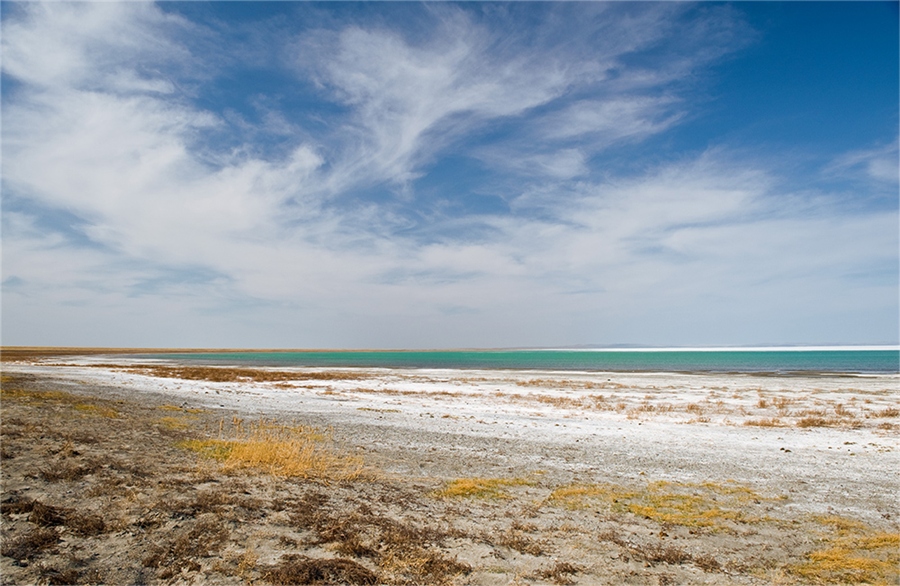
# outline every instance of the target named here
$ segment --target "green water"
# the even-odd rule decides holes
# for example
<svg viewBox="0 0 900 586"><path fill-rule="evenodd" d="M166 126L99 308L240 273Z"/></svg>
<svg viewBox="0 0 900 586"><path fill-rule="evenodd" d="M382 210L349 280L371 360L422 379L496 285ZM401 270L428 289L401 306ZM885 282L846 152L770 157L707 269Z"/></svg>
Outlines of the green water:
<svg viewBox="0 0 900 586"><path fill-rule="evenodd" d="M237 352L155 355L155 357L190 362L250 366L369 367L400 368L493 369L635 372L708 372L775 373L815 372L828 373L900 373L900 350L824 350L809 350L520 350L397 351L312 351L290 352Z"/></svg>

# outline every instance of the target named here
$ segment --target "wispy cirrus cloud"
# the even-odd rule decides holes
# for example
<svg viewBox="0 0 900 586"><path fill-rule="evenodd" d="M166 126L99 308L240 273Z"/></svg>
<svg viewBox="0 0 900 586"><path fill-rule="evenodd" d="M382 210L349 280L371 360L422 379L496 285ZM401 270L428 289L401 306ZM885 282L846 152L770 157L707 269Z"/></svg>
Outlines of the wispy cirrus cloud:
<svg viewBox="0 0 900 586"><path fill-rule="evenodd" d="M895 139L893 142L879 147L846 153L838 157L832 164L831 168L836 171L861 173L865 177L871 180L894 186L900 181L900 152L898 146L900 139Z"/></svg>
<svg viewBox="0 0 900 586"><path fill-rule="evenodd" d="M896 207L844 207L840 190L794 193L758 159L735 160L726 146L650 157L639 167L609 164L611 153L665 136L697 115L689 98L706 68L746 44L752 33L733 8L661 4L459 5L391 6L403 19L368 19L371 6L344 17L308 18L294 31L289 17L209 27L166 5L138 3L16 4L3 25L3 143L4 343L321 346L527 345L599 342L720 343L791 339L789 313L811 339L860 320L836 300L843 295L877 309L850 339L855 340L896 307ZM834 167L888 179L893 146L843 154ZM227 77L235 70L278 77L278 91L245 86ZM228 42L234 30L271 39L271 47ZM840 326L814 324L823 311L834 315ZM813 302L824 289L842 293Z"/></svg>

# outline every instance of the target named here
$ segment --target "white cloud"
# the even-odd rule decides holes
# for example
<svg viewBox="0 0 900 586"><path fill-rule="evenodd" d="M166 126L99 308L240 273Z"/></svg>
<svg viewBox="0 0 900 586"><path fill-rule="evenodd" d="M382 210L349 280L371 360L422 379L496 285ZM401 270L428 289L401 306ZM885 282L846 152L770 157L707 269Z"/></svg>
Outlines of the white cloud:
<svg viewBox="0 0 900 586"><path fill-rule="evenodd" d="M672 128L687 107L666 84L719 53L685 55L657 70L623 68L621 57L665 39L675 6L587 7L599 30L596 53L562 41L528 48L454 6L429 9L437 24L427 41L414 41L393 29L358 25L306 34L294 49L303 73L313 75L340 111L317 136L272 101L258 101L264 123L289 143L277 157L263 157L253 144L238 144L232 152L206 148L209 132L228 133L230 121L220 112L202 109L182 93L175 70L202 69L202 56L190 54L171 31L191 30L192 24L144 3L20 5L3 23L3 71L21 83L4 103L3 154L4 206L3 278L17 285L3 294L4 331L12 343L85 343L235 345L510 345L646 341L655 319L676 343L678 329L708 310L712 343L745 341L746 327L729 339L731 308L747 305L753 318L833 309L829 298L815 301L822 288L853 289L859 302L888 308L897 284L868 278L897 259L896 211L844 214L826 194L817 199L782 191L775 177L750 163L737 164L718 152L657 164L641 175L592 174L591 157L622 141L637 141ZM468 145L464 153L490 165L495 189L509 204L509 212L455 214L416 209L414 193L382 203L354 198L351 191L390 182L408 189L434 160L469 136L514 121L512 128L494 143ZM840 164L883 178L896 171L896 145L888 149L854 154ZM62 210L78 219L78 226L54 226L44 210ZM73 230L88 241L74 245Z"/></svg>
<svg viewBox="0 0 900 586"><path fill-rule="evenodd" d="M171 35L170 27L189 28L188 22L164 13L151 3L122 3L118 2L84 3L51 2L47 3L24 3L11 6L3 25L3 71L38 88L48 89L56 87L87 89L109 86L109 81L119 79L124 75L155 88L165 87L166 80L153 80L126 70L136 63L151 67L161 60L171 61L187 57L179 45L168 40Z"/></svg>
<svg viewBox="0 0 900 586"><path fill-rule="evenodd" d="M411 46L399 34L385 30L367 30L351 27L336 34L323 34L301 46L300 57L341 101L353 108L353 126L340 129L349 135L336 177L341 189L362 177L369 181L388 180L403 184L416 176L416 166L425 161L449 141L487 119L516 115L559 96L573 80L573 74L553 63L535 63L532 55L500 60L490 54L489 34L472 23L460 12L445 18L426 46Z"/></svg>
<svg viewBox="0 0 900 586"><path fill-rule="evenodd" d="M584 135L595 135L594 140L601 142L605 146L623 138L638 138L661 132L676 122L682 115L672 112L671 108L675 100L668 98L633 96L627 96L601 100L586 100L577 102L559 112L547 117L543 122L543 133L550 139L569 138Z"/></svg>
<svg viewBox="0 0 900 586"><path fill-rule="evenodd" d="M900 154L898 154L898 145L900 138L887 145L877 148L851 152L841 156L832 164L831 169L835 171L860 171L870 179L890 184L896 184L900 179Z"/></svg>

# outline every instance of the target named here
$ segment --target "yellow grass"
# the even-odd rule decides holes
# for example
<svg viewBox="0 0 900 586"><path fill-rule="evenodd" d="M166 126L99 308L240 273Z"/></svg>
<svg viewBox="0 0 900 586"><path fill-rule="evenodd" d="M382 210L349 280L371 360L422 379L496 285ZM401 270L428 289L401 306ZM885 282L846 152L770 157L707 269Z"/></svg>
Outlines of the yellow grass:
<svg viewBox="0 0 900 586"><path fill-rule="evenodd" d="M219 461L226 471L251 470L263 471L277 476L330 479L340 480L357 478L363 473L363 464L360 458L335 453L329 446L329 437L317 429L303 426L288 426L262 421L245 426L238 420L233 437L226 439L192 440L180 443L180 446Z"/></svg>
<svg viewBox="0 0 900 586"><path fill-rule="evenodd" d="M18 400L33 403L48 403L68 406L84 414L93 415L110 418L118 417L119 413L115 409L101 405L84 402L84 399L72 394L60 391L34 391L11 387L9 379L5 378L3 386L0 386L0 397L4 400Z"/></svg>
<svg viewBox="0 0 900 586"><path fill-rule="evenodd" d="M574 509L590 507L605 504L612 512L629 513L661 523L693 527L726 528L725 522L750 523L760 522L764 519L750 515L742 510L748 503L761 501L765 499L748 487L731 482L722 484L709 482L699 483L652 482L643 489L636 490L613 484L572 485L555 489L547 500L552 504Z"/></svg>
<svg viewBox="0 0 900 586"><path fill-rule="evenodd" d="M630 491L621 486L610 484L592 484L588 485L571 485L558 488L552 492L548 500L553 504L572 509L585 508L591 506L592 502L600 501L609 505L617 504L621 500L637 498L639 493L634 491Z"/></svg>
<svg viewBox="0 0 900 586"><path fill-rule="evenodd" d="M28 391L17 388L9 388L7 385L0 387L0 396L4 399L22 399L37 402L72 402L77 398L73 395L59 391Z"/></svg>
<svg viewBox="0 0 900 586"><path fill-rule="evenodd" d="M528 480L520 478L461 478L449 481L443 489L433 494L438 497L461 498L477 498L500 499L510 498L509 493L504 489L509 487L527 485L532 484Z"/></svg>
<svg viewBox="0 0 900 586"><path fill-rule="evenodd" d="M157 423L168 429L175 430L183 430L187 429L191 426L192 422L196 420L196 417L178 417L166 416L157 420Z"/></svg>
<svg viewBox="0 0 900 586"><path fill-rule="evenodd" d="M877 531L860 522L835 516L814 518L816 522L823 526L822 540L818 548L808 553L804 562L788 567L791 572L811 582L821 584L897 584L900 580L900 534Z"/></svg>
<svg viewBox="0 0 900 586"><path fill-rule="evenodd" d="M194 408L185 408L178 406L166 404L157 407L158 409L166 411L181 412L189 413L194 414L206 412L204 409Z"/></svg>
<svg viewBox="0 0 900 586"><path fill-rule="evenodd" d="M120 414L114 409L91 404L81 403L77 403L73 406L76 410L93 415L110 418L115 418Z"/></svg>

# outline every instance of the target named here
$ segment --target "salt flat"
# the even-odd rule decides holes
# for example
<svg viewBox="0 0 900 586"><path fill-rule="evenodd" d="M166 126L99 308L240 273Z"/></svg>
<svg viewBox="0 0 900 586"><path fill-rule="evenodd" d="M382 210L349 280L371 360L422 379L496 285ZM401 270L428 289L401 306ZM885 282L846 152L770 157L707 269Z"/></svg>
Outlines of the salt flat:
<svg viewBox="0 0 900 586"><path fill-rule="evenodd" d="M160 360L86 357L55 363L39 362L4 365L4 375L34 375L69 392L204 411L207 433L213 420L267 418L330 429L340 450L360 456L384 481L436 486L464 479L514 479L500 501L465 500L469 512L440 510L459 528L498 524L497 511L486 512L480 508L500 505L511 515L536 525L575 523L571 540L539 530L533 539L554 545L557 558L581 563L579 583L604 583L598 553L578 553L571 548L608 530L586 520L581 505L620 515L626 514L586 487L586 500L569 509L551 506L575 487L615 486L628 491L632 516L639 500L665 486L703 492L704 487L734 487L753 492L753 518L773 520L728 526L729 539L720 532L706 532L694 549L765 548L780 544L797 557L761 565L751 572L749 562L729 573L671 574L692 582L702 577L709 583L741 583L778 575L802 581L806 573L788 570L804 563L803 536L785 529L783 523L798 523L805 535L815 535L826 518L845 519L869 528L865 532L896 532L900 511L897 501L900 440L900 398L897 376L782 376L738 374L596 373L480 370L256 368L222 376L228 369L193 368ZM538 582L547 561L520 551L489 572L475 544L456 544L454 555L473 569L459 583L504 583L527 573ZM683 517L616 517L616 523L638 522L633 536L606 540L608 548L628 549L635 538L675 533ZM728 500L729 490L710 488L711 498ZM661 574L655 570L642 583L655 583ZM663 500L683 497L667 493Z"/></svg>

